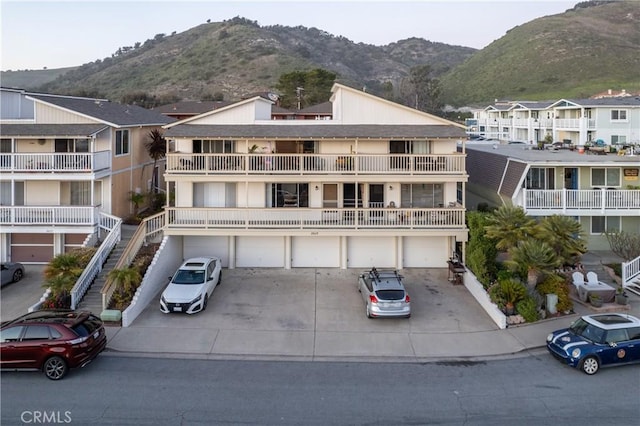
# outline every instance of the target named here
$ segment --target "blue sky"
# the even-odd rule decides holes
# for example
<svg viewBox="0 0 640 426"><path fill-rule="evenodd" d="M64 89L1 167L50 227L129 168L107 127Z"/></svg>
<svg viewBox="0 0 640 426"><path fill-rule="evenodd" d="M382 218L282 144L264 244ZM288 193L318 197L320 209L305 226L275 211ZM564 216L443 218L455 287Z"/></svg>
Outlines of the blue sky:
<svg viewBox="0 0 640 426"><path fill-rule="evenodd" d="M120 47L142 42L161 33L183 32L207 21L218 22L238 16L258 22L260 26L274 25L315 27L337 36L343 36L357 43L383 45L411 37L418 37L432 41L481 49L504 35L509 29L543 16L561 13L573 7L578 1L551 0L486 0L342 1L221 1L217 0L181 1L150 0L134 1L86 0L82 1L48 0L42 1L20 0L0 0L1 38L0 69L5 70L56 68L80 65L110 56Z"/></svg>

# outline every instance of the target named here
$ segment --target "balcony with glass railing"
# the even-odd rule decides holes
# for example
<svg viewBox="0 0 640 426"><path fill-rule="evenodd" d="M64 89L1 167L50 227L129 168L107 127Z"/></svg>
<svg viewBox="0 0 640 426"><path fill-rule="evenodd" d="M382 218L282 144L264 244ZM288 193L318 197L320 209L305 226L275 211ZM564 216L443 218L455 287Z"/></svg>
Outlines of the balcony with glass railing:
<svg viewBox="0 0 640 426"><path fill-rule="evenodd" d="M368 229L398 229L419 230L448 228L457 229L465 229L465 210L458 206L451 208L372 208L368 209L356 208L189 208L171 207L166 209L167 216L166 230L205 230L209 229L240 230L279 229L300 230L339 229L343 230Z"/></svg>
<svg viewBox="0 0 640 426"><path fill-rule="evenodd" d="M0 170L4 173L10 172L17 173L88 173L95 172L99 170L108 169L111 165L111 151L101 151L90 153L4 153L0 154Z"/></svg>
<svg viewBox="0 0 640 426"><path fill-rule="evenodd" d="M5 226L71 226L94 226L97 222L98 208L91 206L0 206L0 225Z"/></svg>
<svg viewBox="0 0 640 426"><path fill-rule="evenodd" d="M418 175L425 174L465 174L465 157L461 154L420 155L416 154L374 154L370 155L342 154L211 154L170 153L167 156L167 173L172 175L187 174L245 174L249 175L276 174L314 175L323 174L349 174L360 175L383 174Z"/></svg>
<svg viewBox="0 0 640 426"><path fill-rule="evenodd" d="M529 214L562 214L579 216L586 215L598 215L607 214L621 216L640 216L640 190L606 189L577 190L564 189L550 190L544 190L522 189L522 206Z"/></svg>

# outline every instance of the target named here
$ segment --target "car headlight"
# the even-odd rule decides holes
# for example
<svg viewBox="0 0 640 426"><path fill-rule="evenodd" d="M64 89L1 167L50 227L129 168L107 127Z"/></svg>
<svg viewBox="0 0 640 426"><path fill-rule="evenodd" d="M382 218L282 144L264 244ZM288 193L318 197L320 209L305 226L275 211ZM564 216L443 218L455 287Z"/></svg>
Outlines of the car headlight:
<svg viewBox="0 0 640 426"><path fill-rule="evenodd" d="M551 333L547 335L546 340L547 342L551 342L552 341L554 336L553 333Z"/></svg>
<svg viewBox="0 0 640 426"><path fill-rule="evenodd" d="M167 303L166 298L165 300L164 295L162 295L161 298L161 302L165 304Z"/></svg>
<svg viewBox="0 0 640 426"><path fill-rule="evenodd" d="M572 350L571 354L572 358L579 358L581 354L581 350L578 348L576 348Z"/></svg>
<svg viewBox="0 0 640 426"><path fill-rule="evenodd" d="M202 298L202 294L199 295L189 303L192 304L193 304L201 300Z"/></svg>

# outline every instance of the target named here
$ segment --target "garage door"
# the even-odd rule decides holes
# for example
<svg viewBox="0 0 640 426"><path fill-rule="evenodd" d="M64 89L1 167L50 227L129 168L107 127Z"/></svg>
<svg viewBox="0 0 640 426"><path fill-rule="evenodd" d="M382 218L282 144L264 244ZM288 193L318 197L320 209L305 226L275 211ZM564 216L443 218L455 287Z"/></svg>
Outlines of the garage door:
<svg viewBox="0 0 640 426"><path fill-rule="evenodd" d="M292 237L292 267L331 267L335 268L340 266L340 237Z"/></svg>
<svg viewBox="0 0 640 426"><path fill-rule="evenodd" d="M242 236L236 238L236 267L284 267L284 253L285 249L284 241L284 237L248 237Z"/></svg>
<svg viewBox="0 0 640 426"><path fill-rule="evenodd" d="M448 250L447 237L403 237L403 245L404 267L420 267L418 268L432 267L443 268L447 266L446 262L448 259Z"/></svg>
<svg viewBox="0 0 640 426"><path fill-rule="evenodd" d="M211 256L221 258L223 267L228 267L228 256L229 252L228 247L228 237L224 236L183 236L183 255L185 259L202 256Z"/></svg>
<svg viewBox="0 0 640 426"><path fill-rule="evenodd" d="M54 257L54 234L11 234L11 260L15 262L34 263L47 263Z"/></svg>
<svg viewBox="0 0 640 426"><path fill-rule="evenodd" d="M347 268L358 268L362 267L366 268L377 267L396 267L395 262L395 237L348 237L347 244L347 251L348 255Z"/></svg>

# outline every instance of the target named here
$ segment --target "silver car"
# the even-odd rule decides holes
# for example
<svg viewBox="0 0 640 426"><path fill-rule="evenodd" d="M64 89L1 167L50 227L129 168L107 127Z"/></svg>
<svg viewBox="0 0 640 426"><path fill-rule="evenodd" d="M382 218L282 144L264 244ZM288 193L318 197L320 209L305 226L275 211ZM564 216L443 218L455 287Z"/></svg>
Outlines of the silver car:
<svg viewBox="0 0 640 426"><path fill-rule="evenodd" d="M374 268L358 276L358 290L361 293L366 305L366 314L368 318L379 317L404 317L409 318L411 314L410 307L410 298L403 284L403 277L395 270L378 270Z"/></svg>
<svg viewBox="0 0 640 426"><path fill-rule="evenodd" d="M1 286L4 286L10 283L19 281L23 278L25 271L24 267L21 263L13 262L7 262L1 264Z"/></svg>

